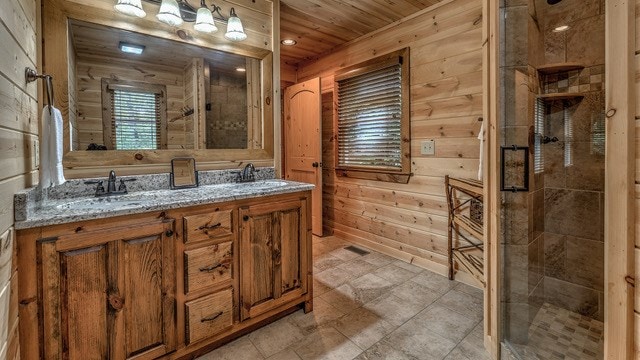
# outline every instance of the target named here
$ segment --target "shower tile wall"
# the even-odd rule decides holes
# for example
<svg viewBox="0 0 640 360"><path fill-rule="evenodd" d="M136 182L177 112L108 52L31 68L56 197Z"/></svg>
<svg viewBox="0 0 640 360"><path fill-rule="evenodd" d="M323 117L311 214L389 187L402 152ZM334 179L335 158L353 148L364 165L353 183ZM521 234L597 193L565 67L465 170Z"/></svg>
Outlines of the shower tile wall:
<svg viewBox="0 0 640 360"><path fill-rule="evenodd" d="M584 70L564 73L542 79L544 92L581 92L585 97L581 100L573 100L565 103L558 101L547 104L545 120L545 135L559 138L558 142L542 145L544 161L544 197L537 200L544 202L543 220L544 226L543 240L544 254L541 264L544 270L544 301L549 303L599 320L603 319L604 250L603 241L604 131L604 0L565 0L554 6L538 7L545 10L538 18L544 34L545 63L576 62L586 65ZM570 26L570 30L560 33L553 32L553 28L565 24Z"/></svg>
<svg viewBox="0 0 640 360"><path fill-rule="evenodd" d="M212 73L210 86L211 94L210 108L207 112L207 125L206 127L207 149L247 149L247 106L246 101L247 95L247 84L245 76L234 76L229 74L217 72L219 73Z"/></svg>

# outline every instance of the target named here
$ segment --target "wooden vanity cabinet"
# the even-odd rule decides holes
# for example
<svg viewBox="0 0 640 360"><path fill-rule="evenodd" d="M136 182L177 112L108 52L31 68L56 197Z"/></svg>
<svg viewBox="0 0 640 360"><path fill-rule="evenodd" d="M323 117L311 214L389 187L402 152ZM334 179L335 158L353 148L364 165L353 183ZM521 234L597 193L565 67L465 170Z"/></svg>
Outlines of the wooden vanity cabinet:
<svg viewBox="0 0 640 360"><path fill-rule="evenodd" d="M307 230L306 203L305 199L293 200L252 205L240 209L241 222L240 226L241 310L241 319L245 320L264 313L278 306L301 296L307 292L308 254L308 243L305 239Z"/></svg>
<svg viewBox="0 0 640 360"><path fill-rule="evenodd" d="M306 191L198 206L20 230L18 234L18 248L21 354L23 359L191 359L303 306L307 312L312 310L310 192Z"/></svg>
<svg viewBox="0 0 640 360"><path fill-rule="evenodd" d="M43 327L43 358L52 359L154 359L173 351L176 346L175 338L174 295L175 282L174 259L174 220L165 220L142 223L136 226L114 227L91 231L81 231L37 240L37 249L42 300L41 305Z"/></svg>

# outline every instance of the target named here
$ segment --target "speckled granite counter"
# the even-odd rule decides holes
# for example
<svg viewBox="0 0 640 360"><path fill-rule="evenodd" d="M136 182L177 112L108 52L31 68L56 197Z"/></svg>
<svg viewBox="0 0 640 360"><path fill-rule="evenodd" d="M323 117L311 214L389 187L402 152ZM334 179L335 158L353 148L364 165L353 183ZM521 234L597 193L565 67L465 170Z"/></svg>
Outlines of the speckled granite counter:
<svg viewBox="0 0 640 360"><path fill-rule="evenodd" d="M39 195L26 191L16 195L16 216L15 229L22 229L132 214L173 209L185 207L273 195L310 190L315 186L310 184L274 179L263 179L248 183L219 183L201 186L197 188L174 190L164 188L150 189L139 191L132 191L128 194L103 197L86 196L92 193L72 191L65 196L53 192L38 199ZM71 183L67 187L72 189L80 185ZM30 203L37 200L36 205Z"/></svg>

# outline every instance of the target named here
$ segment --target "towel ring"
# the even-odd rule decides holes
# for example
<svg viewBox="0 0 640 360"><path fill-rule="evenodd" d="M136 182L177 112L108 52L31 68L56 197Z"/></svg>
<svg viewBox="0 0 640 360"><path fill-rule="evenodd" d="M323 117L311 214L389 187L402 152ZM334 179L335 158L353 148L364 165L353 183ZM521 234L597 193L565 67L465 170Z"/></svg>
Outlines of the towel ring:
<svg viewBox="0 0 640 360"><path fill-rule="evenodd" d="M52 80L52 76L47 74L39 74L33 69L26 67L25 70L25 76L27 83L31 83L39 79L44 79L46 92L47 102L49 108L49 112L52 116L52 109L54 105L54 90Z"/></svg>

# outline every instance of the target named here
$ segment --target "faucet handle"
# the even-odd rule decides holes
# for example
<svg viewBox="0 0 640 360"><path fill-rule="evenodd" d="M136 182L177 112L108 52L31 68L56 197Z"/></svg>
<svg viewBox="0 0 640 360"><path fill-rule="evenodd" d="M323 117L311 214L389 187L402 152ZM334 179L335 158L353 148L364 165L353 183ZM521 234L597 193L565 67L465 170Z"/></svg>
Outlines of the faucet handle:
<svg viewBox="0 0 640 360"><path fill-rule="evenodd" d="M92 181L85 181L84 184L91 185L97 185L96 190L96 195L102 194L106 191L105 190L102 180L94 180Z"/></svg>
<svg viewBox="0 0 640 360"><path fill-rule="evenodd" d="M137 181L136 180L138 179L134 178L129 178L131 179L120 179L120 183L118 189L119 192L123 192L125 193L127 192L127 188L125 182Z"/></svg>

